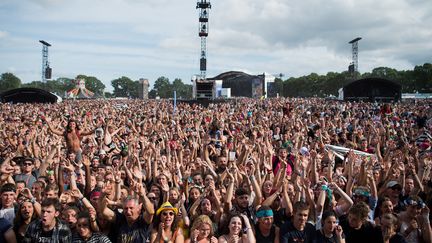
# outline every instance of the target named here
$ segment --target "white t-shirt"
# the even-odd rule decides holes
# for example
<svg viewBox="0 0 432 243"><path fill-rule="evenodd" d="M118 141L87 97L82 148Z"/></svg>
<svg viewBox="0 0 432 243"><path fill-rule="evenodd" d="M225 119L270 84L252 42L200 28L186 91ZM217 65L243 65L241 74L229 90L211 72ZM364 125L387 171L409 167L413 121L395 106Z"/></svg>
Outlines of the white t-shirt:
<svg viewBox="0 0 432 243"><path fill-rule="evenodd" d="M4 208L0 209L0 218L3 218L7 220L8 220L12 225L15 217L15 211L14 207L10 208Z"/></svg>

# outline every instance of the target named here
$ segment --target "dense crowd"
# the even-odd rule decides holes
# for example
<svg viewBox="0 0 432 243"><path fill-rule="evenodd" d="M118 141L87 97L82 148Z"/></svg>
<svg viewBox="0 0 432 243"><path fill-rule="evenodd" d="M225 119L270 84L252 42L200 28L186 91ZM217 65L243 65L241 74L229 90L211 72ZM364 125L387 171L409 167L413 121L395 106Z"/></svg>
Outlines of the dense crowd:
<svg viewBox="0 0 432 243"><path fill-rule="evenodd" d="M431 155L432 101L413 101L388 104L358 102L354 103L315 99L278 98L262 100L240 99L228 103L212 104L207 107L179 103L175 109L169 101L95 101L68 101L56 104L0 104L0 191L1 195L0 216L0 242L152 242L270 243L289 242L332 243L379 242L393 243L404 242L432 242L429 209L432 205Z"/></svg>

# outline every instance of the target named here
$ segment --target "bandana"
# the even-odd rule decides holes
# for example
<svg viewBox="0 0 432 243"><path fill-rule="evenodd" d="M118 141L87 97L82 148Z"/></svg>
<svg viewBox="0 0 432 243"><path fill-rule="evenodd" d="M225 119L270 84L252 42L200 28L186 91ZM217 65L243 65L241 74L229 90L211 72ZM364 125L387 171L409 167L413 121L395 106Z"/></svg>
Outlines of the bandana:
<svg viewBox="0 0 432 243"><path fill-rule="evenodd" d="M273 217L273 211L271 210L261 210L257 212L256 215L257 218L269 217Z"/></svg>

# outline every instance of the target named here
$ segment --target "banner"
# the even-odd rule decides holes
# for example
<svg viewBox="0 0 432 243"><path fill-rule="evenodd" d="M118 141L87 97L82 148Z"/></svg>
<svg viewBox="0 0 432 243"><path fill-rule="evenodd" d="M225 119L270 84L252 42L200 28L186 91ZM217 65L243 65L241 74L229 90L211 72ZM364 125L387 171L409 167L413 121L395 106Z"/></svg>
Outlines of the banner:
<svg viewBox="0 0 432 243"><path fill-rule="evenodd" d="M325 149L328 150L332 151L334 154L343 160L346 155L349 151L353 151L354 154L361 156L376 157L376 155L361 151L357 150L355 150L339 146L331 145L327 144L326 146L325 144Z"/></svg>

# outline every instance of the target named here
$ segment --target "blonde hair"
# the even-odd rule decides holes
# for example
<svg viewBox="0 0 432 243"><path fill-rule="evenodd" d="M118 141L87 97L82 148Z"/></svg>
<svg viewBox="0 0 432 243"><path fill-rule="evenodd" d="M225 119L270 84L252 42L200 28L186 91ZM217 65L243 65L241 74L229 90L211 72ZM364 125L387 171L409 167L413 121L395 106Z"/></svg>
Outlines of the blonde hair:
<svg viewBox="0 0 432 243"><path fill-rule="evenodd" d="M197 229L203 224L208 224L210 227L210 233L209 237L212 237L214 234L213 223L209 216L205 215L199 215L194 221L191 230L192 233L195 229Z"/></svg>
<svg viewBox="0 0 432 243"><path fill-rule="evenodd" d="M387 218L390 222L393 225L391 226L396 226L397 228L398 224L398 218L396 216L391 213L386 213L388 214L384 214L381 218Z"/></svg>

